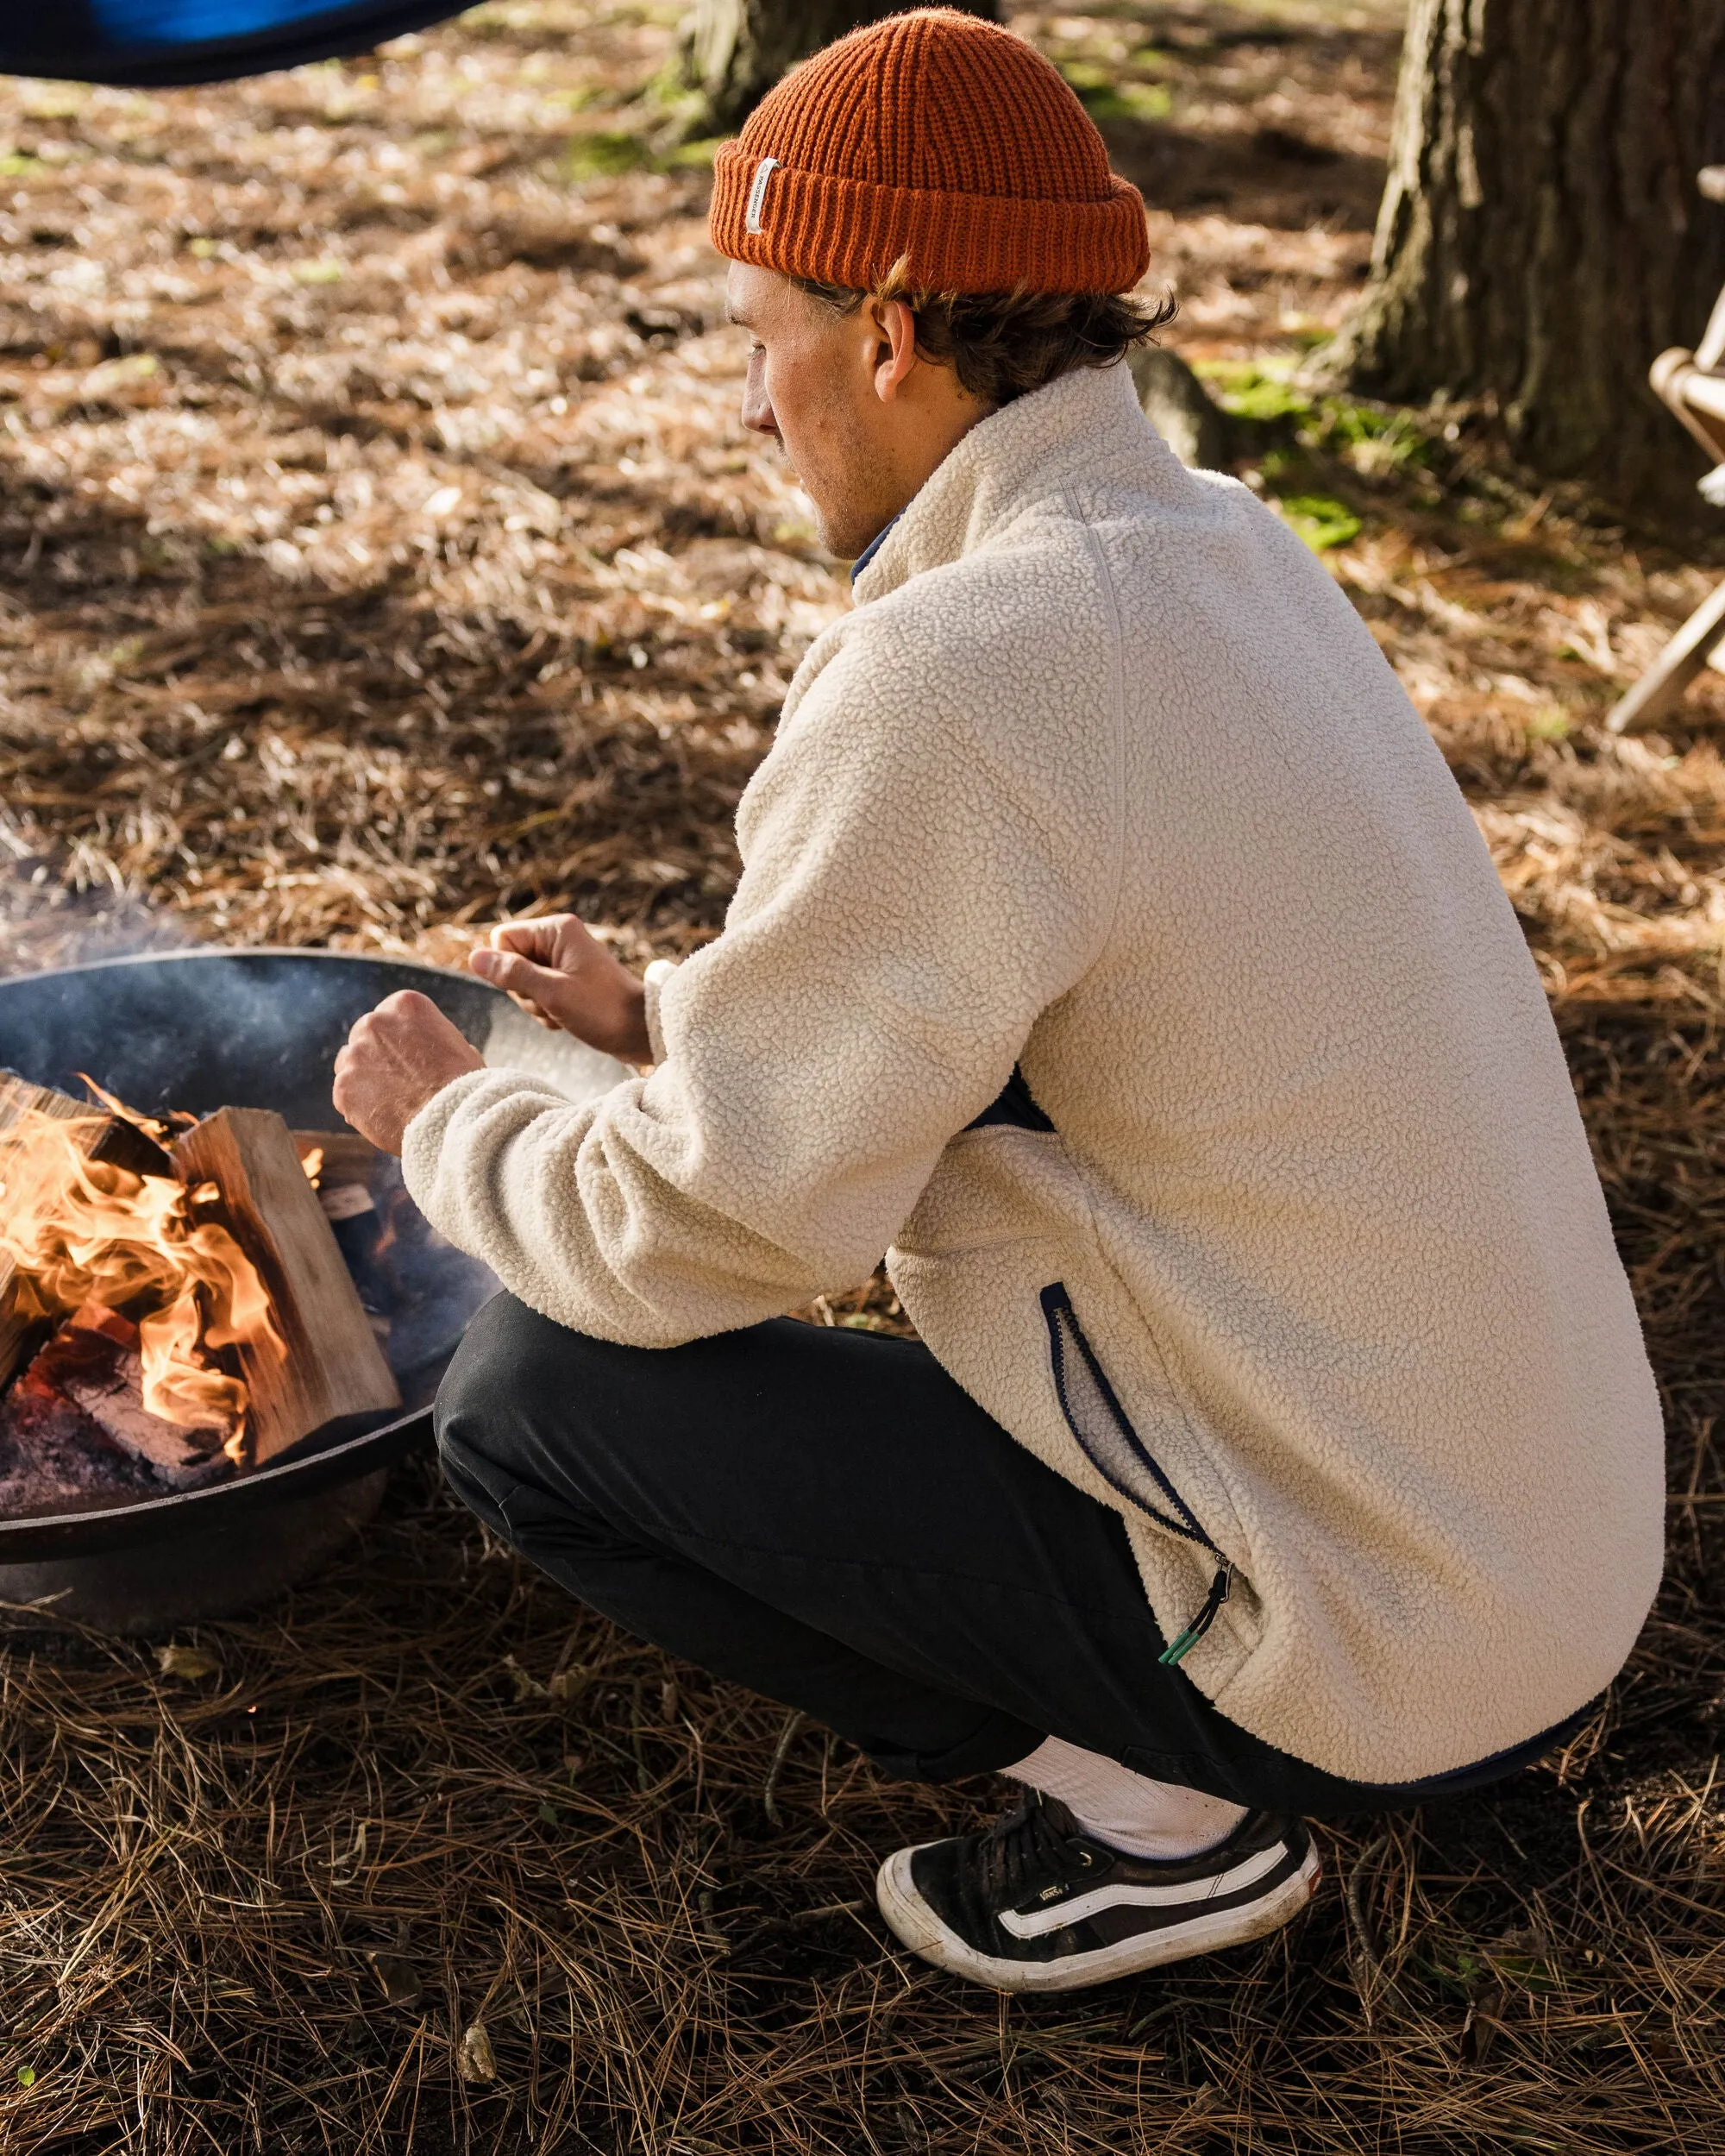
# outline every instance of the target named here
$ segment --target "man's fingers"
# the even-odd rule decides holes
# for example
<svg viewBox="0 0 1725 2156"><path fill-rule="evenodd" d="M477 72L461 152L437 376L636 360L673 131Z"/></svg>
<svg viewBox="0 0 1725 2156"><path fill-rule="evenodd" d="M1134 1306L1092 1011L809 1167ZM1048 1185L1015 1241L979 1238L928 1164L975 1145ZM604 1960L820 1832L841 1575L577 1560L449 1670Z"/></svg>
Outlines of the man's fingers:
<svg viewBox="0 0 1725 2156"><path fill-rule="evenodd" d="M385 998L370 1015L417 1019L430 1018L448 1023L436 1004L423 993L412 989L395 992Z"/></svg>
<svg viewBox="0 0 1725 2156"><path fill-rule="evenodd" d="M525 921L508 921L495 925L488 933L491 949L543 960L553 956L561 933L572 917L560 915Z"/></svg>
<svg viewBox="0 0 1725 2156"><path fill-rule="evenodd" d="M481 952L473 953L474 969L491 984L508 992L545 1006L554 1002L560 988L567 988L566 976L513 952L499 951Z"/></svg>
<svg viewBox="0 0 1725 2156"><path fill-rule="evenodd" d="M530 921L512 921L494 925L489 932L488 945L481 947L481 955L486 951L530 953L540 946L544 938L543 924L537 920Z"/></svg>
<svg viewBox="0 0 1725 2156"><path fill-rule="evenodd" d="M348 1034L349 1046L377 1046L421 1029L429 1022L435 1031L454 1030L452 1023L433 1001L417 990L395 992L355 1021Z"/></svg>

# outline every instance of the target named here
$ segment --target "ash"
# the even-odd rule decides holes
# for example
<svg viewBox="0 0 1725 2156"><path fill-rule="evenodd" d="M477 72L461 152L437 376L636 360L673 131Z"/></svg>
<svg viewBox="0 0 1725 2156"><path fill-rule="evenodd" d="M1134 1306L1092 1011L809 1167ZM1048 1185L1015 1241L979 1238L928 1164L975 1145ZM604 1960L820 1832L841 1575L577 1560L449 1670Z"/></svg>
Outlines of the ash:
<svg viewBox="0 0 1725 2156"><path fill-rule="evenodd" d="M142 1405L143 1373L135 1329L113 1313L104 1311L87 1316L83 1312L60 1329L36 1360L42 1377L104 1430L120 1448L147 1464L170 1489L200 1487L225 1464L220 1449L225 1432L222 1428L188 1429L157 1416Z"/></svg>
<svg viewBox="0 0 1725 2156"><path fill-rule="evenodd" d="M142 1405L142 1374L136 1328L116 1312L92 1306L78 1311L52 1335L0 1401L0 1517L20 1517L94 1509L205 1487L233 1474L233 1464L221 1449L223 1430L185 1429L150 1412Z"/></svg>
<svg viewBox="0 0 1725 2156"><path fill-rule="evenodd" d="M12 1385L0 1405L0 1516L20 1517L100 1509L168 1494L168 1487L147 1460L118 1441L46 1375L40 1355Z"/></svg>

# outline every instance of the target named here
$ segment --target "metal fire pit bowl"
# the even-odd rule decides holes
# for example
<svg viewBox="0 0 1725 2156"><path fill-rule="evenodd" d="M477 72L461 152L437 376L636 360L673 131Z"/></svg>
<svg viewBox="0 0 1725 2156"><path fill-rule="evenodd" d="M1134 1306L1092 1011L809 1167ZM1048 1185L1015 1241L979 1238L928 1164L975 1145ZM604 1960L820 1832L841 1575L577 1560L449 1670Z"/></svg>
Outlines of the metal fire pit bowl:
<svg viewBox="0 0 1725 2156"><path fill-rule="evenodd" d="M392 992L415 988L436 1002L491 1064L533 1070L577 1101L594 1097L627 1074L621 1063L534 1024L505 996L469 976L417 964L328 952L266 949L147 955L0 979L0 1066L82 1097L82 1072L140 1110L207 1113L226 1105L273 1108L298 1129L341 1129L330 1096L332 1060L354 1020ZM376 1512L391 1463L430 1437L431 1399L465 1322L493 1283L462 1260L454 1332L426 1361L398 1374L405 1409L362 1435L338 1430L310 1437L283 1461L205 1489L63 1515L0 1519L0 1603L34 1606L41 1622L70 1619L116 1633L147 1634L259 1606L306 1575Z"/></svg>

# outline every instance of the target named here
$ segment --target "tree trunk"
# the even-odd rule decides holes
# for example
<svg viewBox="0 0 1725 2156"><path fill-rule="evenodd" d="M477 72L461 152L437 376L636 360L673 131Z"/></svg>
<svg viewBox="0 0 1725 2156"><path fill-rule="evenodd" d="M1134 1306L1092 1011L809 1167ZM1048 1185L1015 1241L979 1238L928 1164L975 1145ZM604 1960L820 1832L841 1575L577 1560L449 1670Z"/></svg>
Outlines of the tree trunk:
<svg viewBox="0 0 1725 2156"><path fill-rule="evenodd" d="M689 86L701 93L704 108L690 131L706 135L733 133L787 69L824 46L854 29L903 10L906 0L696 0L683 29L683 72ZM949 3L991 21L1000 20L996 0L949 0Z"/></svg>
<svg viewBox="0 0 1725 2156"><path fill-rule="evenodd" d="M1692 491L1700 458L1647 385L1647 368L1662 349L1697 340L1725 275L1725 210L1700 198L1695 173L1725 151L1725 0L1413 0L1371 280L1358 309L1317 370L1327 380L1396 401L1446 395L1495 406L1519 456L1543 477L1578 481L1629 513L1693 525L1703 513Z"/></svg>

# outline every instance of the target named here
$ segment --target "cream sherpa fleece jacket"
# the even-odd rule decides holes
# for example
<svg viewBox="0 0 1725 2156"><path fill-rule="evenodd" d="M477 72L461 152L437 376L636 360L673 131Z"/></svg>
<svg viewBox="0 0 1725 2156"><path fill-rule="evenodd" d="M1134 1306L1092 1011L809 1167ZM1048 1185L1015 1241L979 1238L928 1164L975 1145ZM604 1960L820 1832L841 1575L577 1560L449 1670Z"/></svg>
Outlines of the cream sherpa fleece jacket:
<svg viewBox="0 0 1725 2156"><path fill-rule="evenodd" d="M1164 1632L1189 1625L1225 1560L1233 1592L1182 1666L1223 1713L1260 1738L1338 1776L1392 1783L1458 1768L1530 1737L1584 1703L1620 1669L1661 1571L1661 1430L1653 1382L1554 1028L1512 911L1442 758L1360 620L1308 550L1235 481L1184 471L1139 413L1125 368L1073 374L978 424L927 482L859 579L856 607L809 651L737 820L744 871L721 937L649 990L656 1069L578 1109L526 1073L477 1072L440 1091L407 1132L407 1185L434 1224L543 1314L595 1336L652 1348L743 1325L865 1276L884 1250L904 1306L944 1367L1034 1455L1123 1517ZM975 1121L1018 1067L1044 1128Z"/></svg>

